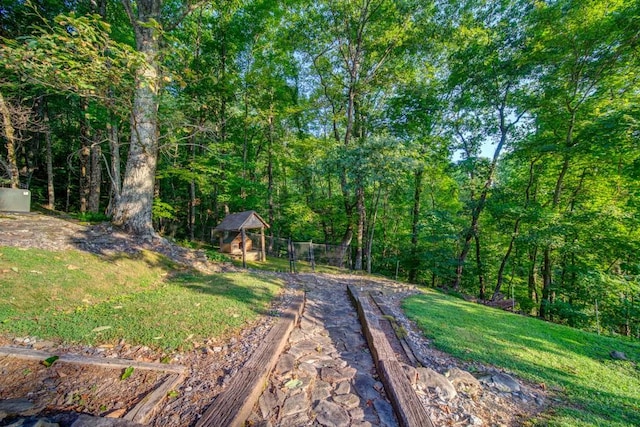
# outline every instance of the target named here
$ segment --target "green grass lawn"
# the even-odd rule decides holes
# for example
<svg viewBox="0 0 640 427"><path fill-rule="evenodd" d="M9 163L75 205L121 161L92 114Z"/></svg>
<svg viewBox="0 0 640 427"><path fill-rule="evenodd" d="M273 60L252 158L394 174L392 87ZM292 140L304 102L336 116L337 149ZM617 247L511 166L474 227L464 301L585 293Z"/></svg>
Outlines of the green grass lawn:
<svg viewBox="0 0 640 427"><path fill-rule="evenodd" d="M506 369L525 379L538 383L543 383L551 390L558 390L556 397L563 401L553 406L534 423L539 425L562 426L640 426L640 343L598 335L474 304L432 291L427 291L404 301L403 307L409 318L413 319L438 348L463 360L476 361ZM630 361L613 361L608 354L613 350L624 352Z"/></svg>
<svg viewBox="0 0 640 427"><path fill-rule="evenodd" d="M145 345L162 351L189 350L195 343L207 339L222 342L267 311L272 300L282 289L282 283L277 279L242 273L234 274L198 275L180 268L154 253L144 253L136 257L122 256L108 259L77 251L55 252L32 249L26 250L0 246L0 334L7 336L35 336L44 339L92 345L113 344L122 339L133 345Z"/></svg>

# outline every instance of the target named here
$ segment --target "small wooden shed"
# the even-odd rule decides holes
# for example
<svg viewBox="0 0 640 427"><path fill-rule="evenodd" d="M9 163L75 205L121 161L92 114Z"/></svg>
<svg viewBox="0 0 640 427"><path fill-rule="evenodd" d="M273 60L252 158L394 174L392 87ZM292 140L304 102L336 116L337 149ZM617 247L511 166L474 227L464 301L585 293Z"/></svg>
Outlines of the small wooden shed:
<svg viewBox="0 0 640 427"><path fill-rule="evenodd" d="M266 260L264 229L270 227L254 210L227 215L220 224L213 229L213 233L219 235L220 252L235 255L241 255L245 267L248 254L253 255L253 258L262 261ZM253 250L253 244L251 240L247 238L245 230L260 229L261 241L261 247L259 252Z"/></svg>

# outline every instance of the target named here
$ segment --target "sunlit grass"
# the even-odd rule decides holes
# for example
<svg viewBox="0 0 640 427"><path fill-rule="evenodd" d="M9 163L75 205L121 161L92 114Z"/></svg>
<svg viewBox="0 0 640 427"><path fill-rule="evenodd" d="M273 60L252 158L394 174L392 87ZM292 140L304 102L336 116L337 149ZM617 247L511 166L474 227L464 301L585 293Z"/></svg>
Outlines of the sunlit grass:
<svg viewBox="0 0 640 427"><path fill-rule="evenodd" d="M555 405L536 422L541 425L564 426L640 426L640 343L598 335L470 303L431 291L426 290L424 294L407 299L402 305L409 317L415 321L428 337L432 338L435 346L464 360L473 360L507 369L530 381L546 385L549 390L557 390L557 396L564 402ZM630 361L613 361L608 354L614 350L624 352Z"/></svg>
<svg viewBox="0 0 640 427"><path fill-rule="evenodd" d="M192 273L179 268L156 254L148 253L135 257L123 256L107 260L94 255L75 251L53 252L38 250L25 250L2 247L0 251L0 293L4 296L0 301L0 333L12 336L35 336L45 339L93 345L112 344L123 338L129 343L167 350L191 348L194 342L201 342L206 339L221 342L255 320L267 310L271 301L280 291L282 284L276 279L248 274L219 274L207 276Z"/></svg>

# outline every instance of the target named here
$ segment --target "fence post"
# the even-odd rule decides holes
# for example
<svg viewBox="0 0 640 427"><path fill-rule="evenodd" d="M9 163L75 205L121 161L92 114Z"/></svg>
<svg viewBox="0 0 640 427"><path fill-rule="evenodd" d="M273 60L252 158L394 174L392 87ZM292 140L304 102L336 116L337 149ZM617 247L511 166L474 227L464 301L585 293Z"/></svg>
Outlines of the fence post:
<svg viewBox="0 0 640 427"><path fill-rule="evenodd" d="M290 273L294 273L296 272L295 265L295 248L292 240L291 237L288 240L288 250L290 266Z"/></svg>
<svg viewBox="0 0 640 427"><path fill-rule="evenodd" d="M309 249L309 256L311 267L313 272L315 272L315 263L313 246L313 242L311 239Z"/></svg>
<svg viewBox="0 0 640 427"><path fill-rule="evenodd" d="M244 228L241 229L242 253L242 265L245 270L247 268L246 261L246 233Z"/></svg>

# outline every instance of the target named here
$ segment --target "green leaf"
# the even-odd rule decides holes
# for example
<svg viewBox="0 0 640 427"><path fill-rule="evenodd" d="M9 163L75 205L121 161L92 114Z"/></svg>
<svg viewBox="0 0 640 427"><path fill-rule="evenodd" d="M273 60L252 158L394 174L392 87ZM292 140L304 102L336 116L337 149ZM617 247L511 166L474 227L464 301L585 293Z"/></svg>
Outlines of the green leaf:
<svg viewBox="0 0 640 427"><path fill-rule="evenodd" d="M289 388L290 389L294 389L299 387L303 384L301 380L297 379L293 379L285 383L285 387Z"/></svg>
<svg viewBox="0 0 640 427"><path fill-rule="evenodd" d="M120 378L121 380L125 380L131 376L134 370L134 367L130 366L126 368Z"/></svg>
<svg viewBox="0 0 640 427"><path fill-rule="evenodd" d="M54 355L42 361L42 364L46 367L51 367L59 358L59 356Z"/></svg>
<svg viewBox="0 0 640 427"><path fill-rule="evenodd" d="M168 397L171 398L175 398L179 396L179 393L175 390L170 390L167 394Z"/></svg>

